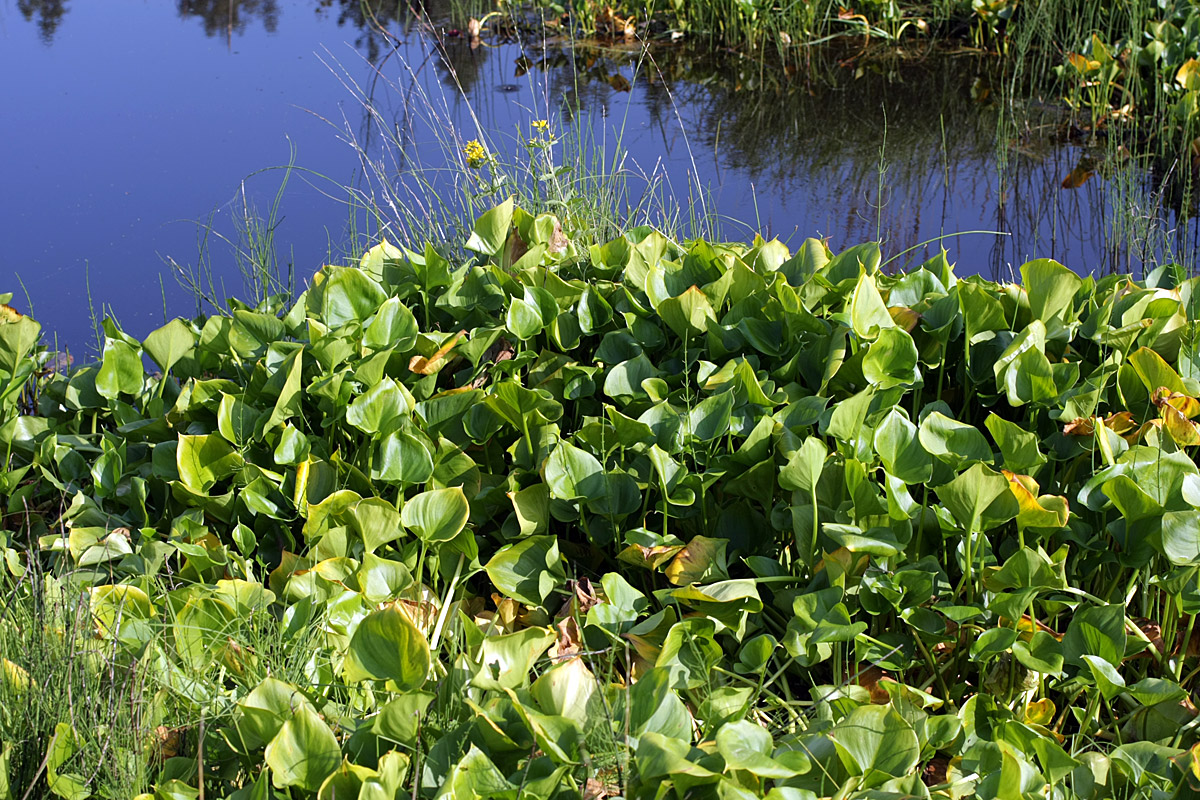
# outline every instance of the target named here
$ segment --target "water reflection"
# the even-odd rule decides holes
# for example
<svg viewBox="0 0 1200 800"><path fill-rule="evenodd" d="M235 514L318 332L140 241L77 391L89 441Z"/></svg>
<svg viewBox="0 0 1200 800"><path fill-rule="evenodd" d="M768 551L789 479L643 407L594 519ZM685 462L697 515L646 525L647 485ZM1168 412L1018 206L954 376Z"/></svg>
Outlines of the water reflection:
<svg viewBox="0 0 1200 800"><path fill-rule="evenodd" d="M25 20L36 24L42 41L47 44L51 43L67 9L66 0L18 0L17 8Z"/></svg>
<svg viewBox="0 0 1200 800"><path fill-rule="evenodd" d="M260 21L264 29L270 34L278 29L280 10L277 0L178 0L178 15L185 19L194 17L202 20L205 34L211 37L220 35L228 37L234 34L241 35L252 21Z"/></svg>

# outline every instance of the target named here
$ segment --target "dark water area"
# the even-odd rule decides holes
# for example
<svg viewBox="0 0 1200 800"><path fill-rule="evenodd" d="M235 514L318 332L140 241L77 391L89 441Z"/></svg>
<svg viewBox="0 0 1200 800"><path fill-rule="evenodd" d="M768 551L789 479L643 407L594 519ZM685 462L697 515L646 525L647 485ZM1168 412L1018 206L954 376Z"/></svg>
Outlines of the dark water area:
<svg viewBox="0 0 1200 800"><path fill-rule="evenodd" d="M372 31L358 0L179 0L0 0L0 72L3 76L0 177L0 291L13 291L16 308L34 313L52 336L77 351L94 347L93 313L109 313L139 339L169 316L196 312L196 300L178 284L167 258L190 268L209 264L218 293L237 296L243 287L232 249L248 207L268 218L289 161L293 163L273 230L279 261L293 268L299 283L327 260L343 258L371 225L349 205L345 186L363 186L363 160L353 143L400 174L420 162L435 176L453 154L444 142L473 139L476 125L512 139L534 119L574 120L600 151L624 150L631 187L650 184L719 218L728 238L751 238L755 229L797 244L807 236L827 237L833 249L880 238L888 255L914 247L913 258L944 244L962 272L1006 278L1029 257L1053 256L1082 273L1140 268L1142 259L1166 257L1150 235L1115 226L1116 208L1143 201L1147 179L1135 170L1094 166L1055 104L1021 104L1018 125L995 84L995 63L979 53L855 60L832 57L798 71L727 54L717 59L674 46L646 52L636 45L585 45L489 38L473 48L464 36L445 36L454 24L449 8L426 9L443 33L436 38L404 13L382 16L387 36ZM403 132L404 157L381 155L377 126ZM915 247L940 235L949 237L938 245ZM1155 217L1143 227L1171 225ZM363 95L379 114L366 113Z"/></svg>

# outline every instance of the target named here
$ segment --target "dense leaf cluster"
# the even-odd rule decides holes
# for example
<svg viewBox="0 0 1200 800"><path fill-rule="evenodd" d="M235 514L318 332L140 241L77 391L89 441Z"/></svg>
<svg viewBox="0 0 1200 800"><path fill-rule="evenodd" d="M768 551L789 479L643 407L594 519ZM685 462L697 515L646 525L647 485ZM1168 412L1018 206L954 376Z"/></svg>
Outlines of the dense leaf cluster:
<svg viewBox="0 0 1200 800"><path fill-rule="evenodd" d="M324 267L295 302L279 298L203 320L175 320L138 341L109 323L101 360L67 373L49 371L36 323L12 313L0 328L7 584L0 789L38 786L62 798L94 795L114 753L86 754L67 711L38 728L21 715L41 679L30 626L67 636L45 608L81 606L87 619L62 670L94 670L102 682L138 675L134 731L141 745L119 756L154 797L548 798L1077 797L1184 797L1197 783L1194 615L1200 604L1200 472L1188 450L1200 443L1200 386L1192 280L1162 269L1143 280L1082 278L1051 260L1024 264L1019 285L956 276L945 256L890 276L874 243L833 255L823 244L676 242L649 228L595 245L569 241L553 216L531 217L508 202L482 216L467 247L479 255L467 265L381 243L355 267Z"/></svg>

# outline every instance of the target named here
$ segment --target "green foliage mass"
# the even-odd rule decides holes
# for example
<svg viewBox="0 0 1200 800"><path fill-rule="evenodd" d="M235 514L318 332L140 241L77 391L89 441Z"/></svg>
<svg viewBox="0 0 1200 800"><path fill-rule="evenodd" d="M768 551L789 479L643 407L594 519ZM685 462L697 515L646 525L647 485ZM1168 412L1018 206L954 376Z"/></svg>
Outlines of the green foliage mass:
<svg viewBox="0 0 1200 800"><path fill-rule="evenodd" d="M507 202L482 216L468 244L477 257L451 265L434 250L377 245L354 267L323 267L294 302L278 298L206 319L173 321L138 342L109 321L101 360L66 373L52 370L36 323L12 311L0 326L0 379L5 607L0 623L0 797L591 798L1186 797L1198 784L1195 614L1200 607L1200 475L1195 462L1200 386L1193 279L1163 268L1144 279L1081 277L1049 259L1024 264L1017 284L957 276L943 254L912 270L890 275L874 243L833 254L821 241L677 242L645 227L603 244L571 241L552 216L532 217Z"/></svg>

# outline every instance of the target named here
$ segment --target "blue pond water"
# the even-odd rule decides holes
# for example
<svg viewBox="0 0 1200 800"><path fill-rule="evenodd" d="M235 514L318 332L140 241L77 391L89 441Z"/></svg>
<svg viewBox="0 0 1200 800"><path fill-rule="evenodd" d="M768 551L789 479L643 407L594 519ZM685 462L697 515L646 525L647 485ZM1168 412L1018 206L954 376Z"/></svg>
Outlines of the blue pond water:
<svg viewBox="0 0 1200 800"><path fill-rule="evenodd" d="M1138 257L1108 232L1114 186L1099 174L1074 190L1060 186L1085 153L1056 134L1054 114L1042 115L997 145L997 105L988 101L987 64L965 57L870 67L833 62L817 76L785 78L750 60L714 65L685 51L659 51L646 60L635 45L572 51L553 42L521 43L494 37L473 49L462 36L445 36L455 20L439 10L442 50L410 20L384 17L389 36L369 32L357 0L180 0L0 0L0 291L15 292L13 304L42 320L49 335L78 352L95 347L93 313L112 313L133 336L143 336L170 315L195 313L197 303L178 283L166 259L192 268L208 262L218 291L238 295L242 283L231 248L219 237L237 238L238 218L249 204L266 218L284 172L265 168L296 164L280 203L275 239L279 260L293 265L299 280L348 250L352 216L340 184L361 185L364 170L351 138L379 156L370 120L349 86L366 91L418 161L436 167L444 156L438 137L471 138L475 118L488 131L510 132L544 115L563 125L563 99L598 146L615 152L618 135L630 175L657 176L663 191L685 196L704 186L708 211L796 242L809 235L827 236L834 249L881 236L892 254L942 234L976 230L1004 230L1009 236L974 234L946 242L962 271L1004 276L1030 256L1053 255L1081 272L1138 265ZM437 109L436 119L411 109L417 95ZM748 238L749 228L727 222L724 234Z"/></svg>

